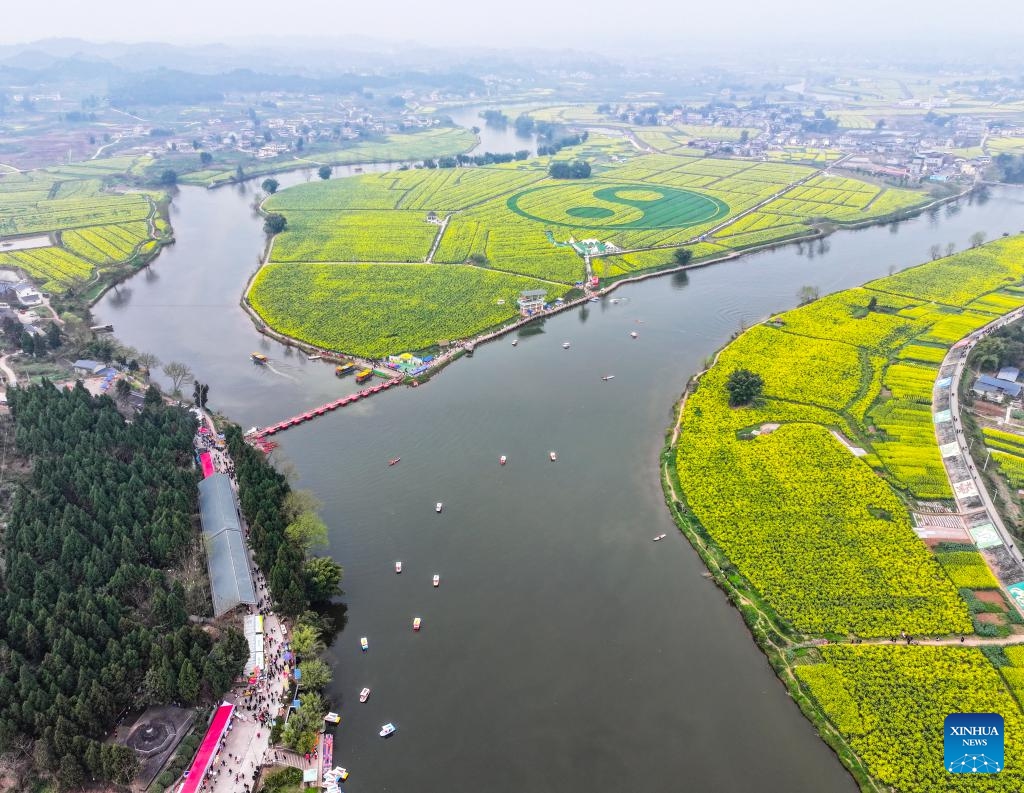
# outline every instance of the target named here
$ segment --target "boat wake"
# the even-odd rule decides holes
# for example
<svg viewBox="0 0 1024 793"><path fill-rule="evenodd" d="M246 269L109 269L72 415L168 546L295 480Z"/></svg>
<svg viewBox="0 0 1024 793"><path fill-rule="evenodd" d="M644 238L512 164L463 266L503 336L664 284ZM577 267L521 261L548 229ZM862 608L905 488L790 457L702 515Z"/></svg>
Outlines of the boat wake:
<svg viewBox="0 0 1024 793"><path fill-rule="evenodd" d="M294 382L298 382L297 378L287 373L278 370L271 365L270 363L265 364L265 368L277 375L288 379Z"/></svg>

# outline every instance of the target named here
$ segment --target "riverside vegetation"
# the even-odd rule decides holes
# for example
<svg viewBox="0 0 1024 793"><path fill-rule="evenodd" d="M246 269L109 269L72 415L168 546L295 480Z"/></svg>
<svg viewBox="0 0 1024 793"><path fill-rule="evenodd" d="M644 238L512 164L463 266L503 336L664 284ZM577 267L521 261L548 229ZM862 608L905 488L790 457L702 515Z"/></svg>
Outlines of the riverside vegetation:
<svg viewBox="0 0 1024 793"><path fill-rule="evenodd" d="M666 153L639 154L624 138L591 135L584 141L548 157L480 167L407 170L297 186L271 196L264 203L265 212L284 215L288 227L274 238L270 259L255 277L247 297L253 307L272 329L319 347L372 357L435 346L439 340L470 337L517 315L516 297L524 289L546 289L548 301L564 295L586 278L584 259L570 241L592 240L613 246L592 245L594 275L605 281L673 264L672 249L688 245L696 260L814 233L813 224L843 225L883 218L924 204L929 195L918 191L880 187L855 179L829 175L809 166L704 157L701 151L682 148ZM547 175L551 162L592 162L592 178L561 180Z"/></svg>
<svg viewBox="0 0 1024 793"><path fill-rule="evenodd" d="M1006 239L829 296L780 315L744 333L726 347L689 393L680 417L674 456L666 458L666 489L675 517L749 620L755 635L792 693L866 790L891 789L912 793L939 790L1012 791L1024 785L1024 744L1007 740L1004 772L969 778L945 773L942 762L943 718L950 712L1000 712L1009 735L1023 730L1024 647L959 647L958 636L975 632L992 636L992 627L976 616L981 604L974 591L997 592L997 583L973 546L940 547L934 556L911 529L908 507L916 499L952 499L934 435L931 402L938 362L951 343L1024 303L1024 237ZM730 408L726 382L741 367L764 377L763 394L749 406ZM903 632L915 636L949 636L956 646L905 646L891 641ZM868 453L858 458L834 436L840 431ZM814 639L846 639L852 635L868 642L823 646ZM1020 621L1004 600L998 611Z"/></svg>

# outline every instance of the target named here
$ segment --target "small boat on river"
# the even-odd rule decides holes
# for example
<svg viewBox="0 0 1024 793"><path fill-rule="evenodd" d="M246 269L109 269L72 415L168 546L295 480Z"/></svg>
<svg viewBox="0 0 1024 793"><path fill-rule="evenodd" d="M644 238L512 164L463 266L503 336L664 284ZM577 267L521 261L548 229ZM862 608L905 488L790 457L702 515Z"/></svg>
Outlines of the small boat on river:
<svg viewBox="0 0 1024 793"><path fill-rule="evenodd" d="M362 637L360 640L360 644L361 648L364 652L368 650L368 641L367 637Z"/></svg>
<svg viewBox="0 0 1024 793"><path fill-rule="evenodd" d="M359 697L359 701L364 704L368 699L372 690L368 687L364 687L361 691Z"/></svg>
<svg viewBox="0 0 1024 793"><path fill-rule="evenodd" d="M268 362L268 357L264 354L256 352L252 352L250 357L253 363L260 365L266 365Z"/></svg>
<svg viewBox="0 0 1024 793"><path fill-rule="evenodd" d="M432 581L433 585L436 589L438 586L439 588L440 578L439 574L435 574Z"/></svg>
<svg viewBox="0 0 1024 793"><path fill-rule="evenodd" d="M596 297L591 297L588 302L595 303L596 303L600 302L600 298Z"/></svg>
<svg viewBox="0 0 1024 793"><path fill-rule="evenodd" d="M443 503L441 502L437 502L435 508L436 513L441 513L443 509Z"/></svg>
<svg viewBox="0 0 1024 793"><path fill-rule="evenodd" d="M602 377L602 381L609 381L615 377L614 375L607 375Z"/></svg>
<svg viewBox="0 0 1024 793"><path fill-rule="evenodd" d="M413 621L413 630L419 632L421 625L421 617L416 617Z"/></svg>
<svg viewBox="0 0 1024 793"><path fill-rule="evenodd" d="M335 367L335 376L341 377L354 371L356 366L350 362L345 362Z"/></svg>
<svg viewBox="0 0 1024 793"><path fill-rule="evenodd" d="M557 455L555 451L550 451L549 453L549 457L551 461L557 461Z"/></svg>
<svg viewBox="0 0 1024 793"><path fill-rule="evenodd" d="M666 538L667 534L661 533L663 534L658 535L653 538L653 541L656 542Z"/></svg>
<svg viewBox="0 0 1024 793"><path fill-rule="evenodd" d="M569 341L565 341L562 345L563 349L570 349L571 345Z"/></svg>
<svg viewBox="0 0 1024 793"><path fill-rule="evenodd" d="M396 574L400 574L402 571L402 562L400 561L396 561L395 564L395 570Z"/></svg>
<svg viewBox="0 0 1024 793"><path fill-rule="evenodd" d="M511 344L514 347L518 345L518 339L514 339Z"/></svg>
<svg viewBox="0 0 1024 793"><path fill-rule="evenodd" d="M390 459L388 463L389 466L393 466L397 464L402 459L399 457L395 457L397 458Z"/></svg>
<svg viewBox="0 0 1024 793"><path fill-rule="evenodd" d="M391 735L396 732L397 728L393 723L387 723L382 726L379 733L380 737L385 738Z"/></svg>
<svg viewBox="0 0 1024 793"><path fill-rule="evenodd" d="M356 383L362 383L370 379L373 375L373 371L370 369L365 369L357 373L356 378Z"/></svg>
<svg viewBox="0 0 1024 793"><path fill-rule="evenodd" d="M312 354L314 355L309 355L307 358L308 360L313 361L319 360L323 357L322 356L318 354Z"/></svg>
<svg viewBox="0 0 1024 793"><path fill-rule="evenodd" d="M503 466L504 465L505 465L507 461L507 457L505 455L501 455L499 459L499 464Z"/></svg>
<svg viewBox="0 0 1024 793"><path fill-rule="evenodd" d="M638 338L638 333L635 331L631 331L629 335L630 335L630 337L634 339Z"/></svg>

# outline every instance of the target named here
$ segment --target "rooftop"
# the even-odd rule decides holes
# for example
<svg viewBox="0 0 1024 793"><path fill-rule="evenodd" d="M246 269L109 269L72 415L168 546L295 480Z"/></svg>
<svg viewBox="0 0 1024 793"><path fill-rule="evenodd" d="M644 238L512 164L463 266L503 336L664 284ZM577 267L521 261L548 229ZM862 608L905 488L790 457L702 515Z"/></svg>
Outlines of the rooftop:
<svg viewBox="0 0 1024 793"><path fill-rule="evenodd" d="M215 616L219 616L241 604L256 604L256 596L248 561L248 557L230 479L224 473L215 473L199 482L199 505Z"/></svg>
<svg viewBox="0 0 1024 793"><path fill-rule="evenodd" d="M995 390L1008 394L1014 397L1019 397L1024 386L1019 383L1001 379L987 375L980 375L977 380L974 387L985 392L991 392Z"/></svg>

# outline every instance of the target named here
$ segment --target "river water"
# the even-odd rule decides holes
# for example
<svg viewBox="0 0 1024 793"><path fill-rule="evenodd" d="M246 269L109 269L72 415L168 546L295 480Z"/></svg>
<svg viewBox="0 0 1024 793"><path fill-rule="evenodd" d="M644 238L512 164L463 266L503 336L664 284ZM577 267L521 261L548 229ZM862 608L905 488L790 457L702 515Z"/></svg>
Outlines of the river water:
<svg viewBox="0 0 1024 793"><path fill-rule="evenodd" d="M970 233L983 229L990 238L1024 227L1024 193L997 189L985 205L966 203L890 227L838 233L826 239L621 288L609 299L551 318L512 347L508 338L480 348L421 388L394 390L282 433L276 458L295 471L295 485L315 491L331 531L329 552L345 565L347 623L327 653L336 674L330 694L344 717L336 738L336 760L352 770L349 791L670 791L853 792L853 781L790 700L741 622L668 518L658 480L658 455L672 407L690 374L741 325L794 305L799 287L814 284L825 295L924 260L932 243L966 245ZM99 323L113 322L118 339L168 360L185 360L210 388L211 405L246 426L277 421L354 389L353 382L334 378L330 367L260 337L236 301L264 243L249 185L206 190L184 186L171 207L177 241L153 266L104 298L94 310ZM253 367L247 357L255 349L268 353L272 367ZM399 728L386 742L376 732L388 720ZM356 701L363 685L374 689L368 704ZM410 631L414 615L424 619L421 633ZM359 652L360 636L369 637L369 653ZM280 180L289 185L306 177L293 173Z"/></svg>
<svg viewBox="0 0 1024 793"><path fill-rule="evenodd" d="M493 105L484 105L445 109L442 114L450 117L455 124L467 128L478 127L479 143L469 152L473 154L512 152L525 149L532 155L536 154L536 135L521 136L517 134L513 123L520 111L528 109L528 107L512 107ZM498 107L509 117L509 123L504 126L487 125L479 114L485 109L497 109Z"/></svg>

